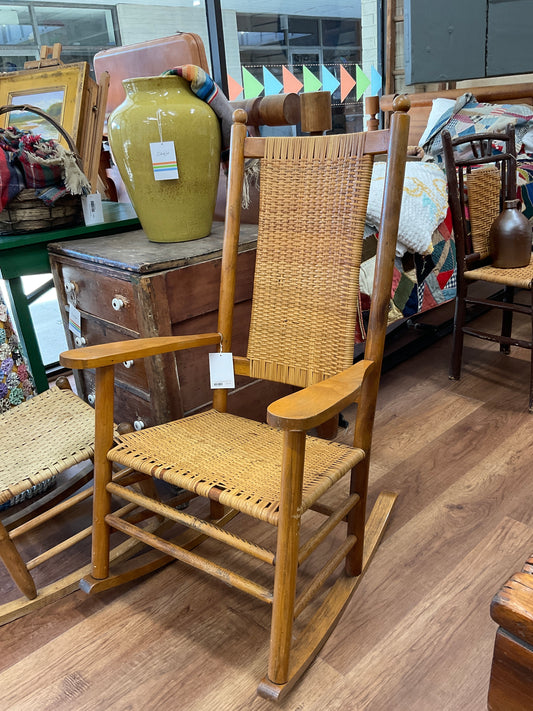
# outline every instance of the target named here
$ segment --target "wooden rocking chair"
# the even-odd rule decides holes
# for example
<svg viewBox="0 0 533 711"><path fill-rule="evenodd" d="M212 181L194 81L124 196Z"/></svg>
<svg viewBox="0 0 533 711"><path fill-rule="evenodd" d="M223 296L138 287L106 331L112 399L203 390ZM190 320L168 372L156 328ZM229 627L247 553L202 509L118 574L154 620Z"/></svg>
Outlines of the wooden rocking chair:
<svg viewBox="0 0 533 711"><path fill-rule="evenodd" d="M382 537L396 495L381 493L364 529L370 448L389 304L408 135L407 99L398 98L390 130L356 134L287 138L246 138L246 113L238 109L234 114L221 282L218 333L146 339L95 346L63 353L60 361L69 368L96 368L96 437L92 575L84 578L80 586L87 592L102 591L154 569L158 563L109 571L109 529L116 529L162 551L164 563L172 556L272 605L269 669L257 692L268 699L280 699L304 672L334 628ZM284 382L300 389L268 406L267 424L241 418L226 412L227 389L214 390L214 409L121 437L118 446L113 446L113 366L123 361L193 347L211 346L214 351L230 352L243 173L247 157L261 159L261 203L252 313L247 357L233 356L235 374ZM353 365L354 338L358 301L358 279L367 201L374 155L388 153L388 166L365 358ZM193 514L202 499L192 501L188 511L181 511L128 490L110 480L113 461L210 501L204 518ZM228 556L220 564L191 550L206 536L274 567L272 588L262 585L226 568ZM119 512L111 513L111 494L188 528L180 545L166 541L125 520ZM354 403L358 403L353 447L311 436L307 432L329 420ZM346 529L332 556L303 588L297 586L297 571L330 533ZM278 538L271 550L226 529L228 522L238 513L269 525ZM294 643L293 623L345 561L336 581ZM335 510L318 499L349 472L349 490ZM312 509L311 521L323 514L323 521L309 532L305 513Z"/></svg>
<svg viewBox="0 0 533 711"><path fill-rule="evenodd" d="M37 591L31 571L37 566L74 544L80 537L66 541L25 563L16 544L20 537L53 518L66 509L65 503L74 489L82 487L92 478L92 460L94 449L94 411L72 392L66 378L59 378L56 386L0 415L0 427L4 435L0 457L0 505L15 504L42 488L44 490L54 478L71 468L86 462L85 466L80 467L78 473L13 515L6 509L6 516L0 524L0 557L15 583L25 597L0 605L0 624L8 622L76 589L83 571ZM84 535L90 535L90 529Z"/></svg>
<svg viewBox="0 0 533 711"><path fill-rule="evenodd" d="M0 431L4 434L0 451L0 507L6 507L0 525L0 559L23 596L0 605L0 626L42 607L78 589L81 577L90 571L89 561L81 567L70 566L69 572L40 587L36 585L33 572L37 567L48 563L91 535L91 525L73 533L69 530L51 545L29 560L24 560L20 550L25 537L35 535L36 530L46 539L46 531L53 521L92 497L94 441L94 409L72 392L67 378L61 376L50 389L0 415ZM129 541L116 546L112 553L113 560L120 560L136 553L141 545ZM122 432L131 431L133 427L123 424L116 429ZM124 480L130 472L122 471L119 476Z"/></svg>

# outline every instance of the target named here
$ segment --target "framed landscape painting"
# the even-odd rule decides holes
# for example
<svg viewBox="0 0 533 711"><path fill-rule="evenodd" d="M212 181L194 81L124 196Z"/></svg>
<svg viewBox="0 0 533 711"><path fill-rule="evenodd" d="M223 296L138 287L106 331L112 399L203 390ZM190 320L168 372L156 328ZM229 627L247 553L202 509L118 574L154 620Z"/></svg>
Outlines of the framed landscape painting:
<svg viewBox="0 0 533 711"><path fill-rule="evenodd" d="M85 87L89 78L89 68L86 62L76 64L60 65L52 68L20 71L8 73L0 77L0 105L34 106L44 111L59 123L77 143L80 126L85 109L84 105ZM66 146L65 141L51 123L41 116L24 111L14 111L0 116L3 128L12 125L22 130L28 130L37 135L58 140Z"/></svg>

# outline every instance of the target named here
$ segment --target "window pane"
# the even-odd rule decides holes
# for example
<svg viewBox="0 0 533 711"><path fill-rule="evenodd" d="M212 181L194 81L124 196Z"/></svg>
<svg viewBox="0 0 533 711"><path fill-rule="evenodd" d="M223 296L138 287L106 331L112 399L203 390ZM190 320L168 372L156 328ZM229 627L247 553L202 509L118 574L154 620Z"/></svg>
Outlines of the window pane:
<svg viewBox="0 0 533 711"><path fill-rule="evenodd" d="M285 40L285 34L280 25L279 16L275 15L249 15L237 14L237 27L240 47L268 45L270 46L275 45L284 44Z"/></svg>
<svg viewBox="0 0 533 711"><path fill-rule="evenodd" d="M14 45L35 44L35 40L28 8L24 6L6 5L0 6L0 44L5 45Z"/></svg>
<svg viewBox="0 0 533 711"><path fill-rule="evenodd" d="M55 43L60 43L65 46L79 46L106 47L115 45L115 39L111 11L107 9L39 6L35 8L41 44L53 45Z"/></svg>
<svg viewBox="0 0 533 711"><path fill-rule="evenodd" d="M288 37L290 45L303 46L315 46L319 44L319 24L317 19L294 17L288 17Z"/></svg>
<svg viewBox="0 0 533 711"><path fill-rule="evenodd" d="M360 43L359 39L358 26L355 20L339 19L333 20L322 20L322 38L324 46L335 47L350 45L357 45Z"/></svg>

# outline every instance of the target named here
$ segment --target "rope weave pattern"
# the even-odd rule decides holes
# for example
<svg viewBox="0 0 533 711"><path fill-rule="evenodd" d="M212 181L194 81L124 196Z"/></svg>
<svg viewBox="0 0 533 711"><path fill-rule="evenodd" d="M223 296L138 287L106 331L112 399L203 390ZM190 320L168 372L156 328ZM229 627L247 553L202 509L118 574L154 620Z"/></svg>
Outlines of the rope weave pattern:
<svg viewBox="0 0 533 711"><path fill-rule="evenodd" d="M518 288L531 289L533 282L533 255L528 266L508 269L489 266L485 266L465 272L464 277L470 280L474 280L481 279L485 281L508 286L513 286Z"/></svg>
<svg viewBox="0 0 533 711"><path fill-rule="evenodd" d="M267 139L264 158L261 162L261 203L252 312L248 350L252 377L273 380L304 387L341 371L352 364L364 227L372 167L371 157L363 156L364 138L359 133L299 139L278 137Z"/></svg>
<svg viewBox="0 0 533 711"><path fill-rule="evenodd" d="M109 459L208 498L214 486L221 503L277 526L279 508L282 454L282 432L261 423L212 410L163 425L118 437L119 444L108 453ZM365 456L363 450L312 437L307 437L304 476L302 513L359 461Z"/></svg>
<svg viewBox="0 0 533 711"><path fill-rule="evenodd" d="M91 458L94 454L94 410L71 391L52 388L0 415L0 429L5 435L0 447L0 505L24 491L64 471L75 464Z"/></svg>
<svg viewBox="0 0 533 711"><path fill-rule="evenodd" d="M490 253L489 234L490 228L493 222L500 213L501 178L499 169L494 165L489 165L472 170L467 176L468 202L473 251L478 252L482 259L488 257Z"/></svg>

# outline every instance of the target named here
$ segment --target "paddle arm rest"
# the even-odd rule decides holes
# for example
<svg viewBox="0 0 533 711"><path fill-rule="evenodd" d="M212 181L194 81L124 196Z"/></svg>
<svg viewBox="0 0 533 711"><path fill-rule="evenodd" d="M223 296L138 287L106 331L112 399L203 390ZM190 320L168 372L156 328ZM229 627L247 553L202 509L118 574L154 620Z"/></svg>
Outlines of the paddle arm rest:
<svg viewBox="0 0 533 711"><path fill-rule="evenodd" d="M286 430L301 431L307 431L327 421L355 401L365 377L374 370L375 361L361 360L346 370L334 376L277 400L268 407L267 416L267 422L272 426Z"/></svg>
<svg viewBox="0 0 533 711"><path fill-rule="evenodd" d="M220 333L209 333L198 335L188 335L165 337L157 337L131 340L101 344L63 352L60 356L60 362L63 366L75 369L95 368L112 365L128 360L132 360L165 353L210 345L219 345L221 338Z"/></svg>

